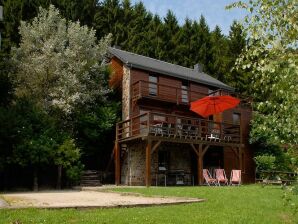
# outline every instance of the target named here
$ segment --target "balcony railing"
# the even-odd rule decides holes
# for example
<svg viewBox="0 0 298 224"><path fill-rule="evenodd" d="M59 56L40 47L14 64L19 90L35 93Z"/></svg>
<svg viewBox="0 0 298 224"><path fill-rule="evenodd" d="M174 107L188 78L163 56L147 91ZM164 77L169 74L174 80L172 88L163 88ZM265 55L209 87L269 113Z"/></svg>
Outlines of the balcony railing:
<svg viewBox="0 0 298 224"><path fill-rule="evenodd" d="M234 96L242 100L241 101L240 106L250 106L251 98L247 97L240 96L240 95L226 90L220 89L214 91L208 94L196 91L191 90L188 88L181 88L162 84L151 82L141 80L136 82L132 86L132 99L134 100L142 98L149 98L179 104L184 104L188 105L189 103L209 95L217 95L215 96L228 95Z"/></svg>
<svg viewBox="0 0 298 224"><path fill-rule="evenodd" d="M172 102L178 104L188 104L191 102L204 97L208 95L207 94L195 91L190 91L189 89L181 88L176 87L167 85L160 84L146 81L138 81L132 85L132 99L138 99L144 97L153 98L164 101L168 102Z"/></svg>
<svg viewBox="0 0 298 224"><path fill-rule="evenodd" d="M148 112L134 117L130 119L118 123L116 132L117 134L117 141L121 141L129 139L136 137L149 136L156 136L164 138L173 139L191 139L196 140L220 142L231 143L242 143L241 134L241 130L240 125L238 125L222 122L216 122L209 120L188 117L172 115L152 112Z"/></svg>

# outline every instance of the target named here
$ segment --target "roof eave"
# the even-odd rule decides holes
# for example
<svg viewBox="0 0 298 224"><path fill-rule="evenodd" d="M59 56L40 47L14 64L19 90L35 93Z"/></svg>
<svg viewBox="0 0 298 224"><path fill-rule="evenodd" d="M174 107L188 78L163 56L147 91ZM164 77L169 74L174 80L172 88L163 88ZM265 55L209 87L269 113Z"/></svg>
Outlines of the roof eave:
<svg viewBox="0 0 298 224"><path fill-rule="evenodd" d="M173 76L177 78L184 79L184 80L187 79L183 76L182 76L165 71L160 70L136 64L128 63L123 62L132 69L133 67L139 69L146 70L157 73L166 75ZM215 87L226 90L234 92L236 90L233 88L228 86L211 83L203 80L197 80L190 77L189 76L188 80L191 81L198 83L203 84L210 86Z"/></svg>

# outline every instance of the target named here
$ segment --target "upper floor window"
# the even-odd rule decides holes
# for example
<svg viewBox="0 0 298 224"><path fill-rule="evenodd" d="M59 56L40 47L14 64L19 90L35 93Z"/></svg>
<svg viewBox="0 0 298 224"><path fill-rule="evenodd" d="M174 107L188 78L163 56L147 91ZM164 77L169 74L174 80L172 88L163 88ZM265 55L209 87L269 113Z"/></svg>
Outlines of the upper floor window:
<svg viewBox="0 0 298 224"><path fill-rule="evenodd" d="M235 124L239 125L241 120L241 116L240 113L233 113L233 124Z"/></svg>
<svg viewBox="0 0 298 224"><path fill-rule="evenodd" d="M182 82L181 94L181 98L183 103L187 103L189 102L188 91L189 87L188 86L188 82Z"/></svg>
<svg viewBox="0 0 298 224"><path fill-rule="evenodd" d="M158 90L158 85L157 87L158 80L157 76L151 75L149 75L149 95L153 96L157 96Z"/></svg>

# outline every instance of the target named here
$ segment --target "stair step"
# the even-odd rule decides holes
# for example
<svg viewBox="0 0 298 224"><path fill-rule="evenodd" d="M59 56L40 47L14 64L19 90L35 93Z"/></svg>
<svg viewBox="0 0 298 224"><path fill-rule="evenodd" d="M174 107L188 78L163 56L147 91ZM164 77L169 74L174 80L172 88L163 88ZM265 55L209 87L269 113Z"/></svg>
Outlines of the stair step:
<svg viewBox="0 0 298 224"><path fill-rule="evenodd" d="M96 170L86 170L84 171L83 172L83 173L81 177L81 184L79 185L84 186L102 186L102 184L100 180L100 176L98 171Z"/></svg>

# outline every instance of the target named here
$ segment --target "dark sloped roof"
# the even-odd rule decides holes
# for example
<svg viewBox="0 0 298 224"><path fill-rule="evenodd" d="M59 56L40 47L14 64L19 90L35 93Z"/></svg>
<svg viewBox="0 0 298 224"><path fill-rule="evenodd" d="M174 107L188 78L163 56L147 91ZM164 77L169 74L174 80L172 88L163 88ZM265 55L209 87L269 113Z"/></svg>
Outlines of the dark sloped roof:
<svg viewBox="0 0 298 224"><path fill-rule="evenodd" d="M170 76L182 79L184 79L199 83L204 84L215 87L234 91L233 88L214 78L210 76L205 73L196 71L196 70L177 65L169 63L148 57L136 54L115 48L109 47L108 52L112 55L116 57L120 60L125 64L134 68L146 70L153 72Z"/></svg>

